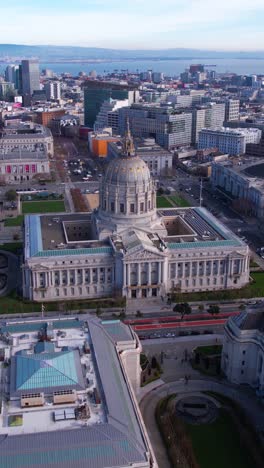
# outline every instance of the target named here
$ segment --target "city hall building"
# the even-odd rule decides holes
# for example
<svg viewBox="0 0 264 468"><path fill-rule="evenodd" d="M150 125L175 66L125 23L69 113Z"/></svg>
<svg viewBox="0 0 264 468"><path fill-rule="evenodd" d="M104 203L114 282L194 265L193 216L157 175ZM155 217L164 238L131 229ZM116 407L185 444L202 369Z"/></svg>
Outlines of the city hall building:
<svg viewBox="0 0 264 468"><path fill-rule="evenodd" d="M25 245L23 271L23 293L25 298L42 302L46 301L104 297L119 294L131 299L164 296L174 288L182 292L189 292L241 288L249 282L249 251L248 246L203 208L173 208L156 210L156 187L146 163L135 154L133 141L128 130L123 147L123 153L111 162L108 166L101 185L99 209L89 214L39 215L25 216Z"/></svg>

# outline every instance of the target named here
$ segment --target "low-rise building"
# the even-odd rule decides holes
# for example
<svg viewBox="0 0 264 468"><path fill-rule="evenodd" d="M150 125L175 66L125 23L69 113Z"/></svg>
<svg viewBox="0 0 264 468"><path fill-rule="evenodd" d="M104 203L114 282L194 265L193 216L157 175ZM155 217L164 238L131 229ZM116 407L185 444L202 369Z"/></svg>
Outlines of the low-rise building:
<svg viewBox="0 0 264 468"><path fill-rule="evenodd" d="M229 381L236 384L247 384L256 389L258 395L264 397L264 302L253 306L249 306L237 316L229 318L224 328L224 337L222 355L222 369Z"/></svg>
<svg viewBox="0 0 264 468"><path fill-rule="evenodd" d="M0 390L1 404L0 426L1 448L1 468L19 468L23 465L32 467L47 466L51 468L65 468L66 465L81 468L158 468L136 398L139 391L141 373L140 362L141 344L133 330L118 320L106 321L91 319L84 321L74 317L70 317L64 320L60 318L33 320L8 321L0 324L0 349L4 349L4 360L10 363L8 370L10 385L4 385L8 396L8 402L2 396L2 385Z"/></svg>
<svg viewBox="0 0 264 468"><path fill-rule="evenodd" d="M250 215L254 215L260 218L264 218L264 180L258 175L260 174L264 164L264 160L255 161L252 163L249 158L246 164L242 164L242 160L230 160L226 161L219 161L212 164L211 182L214 188L222 191L233 203L236 199L236 208ZM258 167L260 167L261 171L258 171Z"/></svg>
<svg viewBox="0 0 264 468"><path fill-rule="evenodd" d="M221 152L236 156L244 154L246 151L246 145L249 143L259 143L261 139L262 131L256 128L240 128L234 129L221 127L221 128L208 129L204 128L199 132L198 147L200 149L213 148L218 148Z"/></svg>
<svg viewBox="0 0 264 468"><path fill-rule="evenodd" d="M37 125L31 122L26 123L22 122L17 126L4 127L0 140L0 155L7 155L11 153L17 153L19 159L19 154L25 152L45 152L48 156L52 157L54 153L53 142L53 138L49 129L41 125Z"/></svg>

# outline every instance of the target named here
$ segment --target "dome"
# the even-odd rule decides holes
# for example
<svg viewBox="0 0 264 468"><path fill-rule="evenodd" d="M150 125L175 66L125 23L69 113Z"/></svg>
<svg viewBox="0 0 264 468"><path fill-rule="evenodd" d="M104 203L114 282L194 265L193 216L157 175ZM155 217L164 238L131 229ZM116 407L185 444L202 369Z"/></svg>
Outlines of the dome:
<svg viewBox="0 0 264 468"><path fill-rule="evenodd" d="M106 173L104 179L104 184L119 185L134 184L145 185L149 185L151 178L150 172L145 162L137 156L133 156L129 157L125 156L124 157L120 157L112 161L107 168Z"/></svg>

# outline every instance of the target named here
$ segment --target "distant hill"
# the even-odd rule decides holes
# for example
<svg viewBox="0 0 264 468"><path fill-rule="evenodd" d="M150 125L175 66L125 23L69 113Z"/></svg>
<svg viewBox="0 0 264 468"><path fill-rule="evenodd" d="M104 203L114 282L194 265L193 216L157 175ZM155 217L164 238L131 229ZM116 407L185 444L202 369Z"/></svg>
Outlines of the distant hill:
<svg viewBox="0 0 264 468"><path fill-rule="evenodd" d="M157 60L162 59L213 59L219 58L264 59L264 51L247 52L243 51L215 51L181 48L154 50L124 50L86 47L54 46L49 45L45 46L34 46L10 44L0 44L0 59L7 56L13 57L38 58L41 62L85 60L93 59L106 60L114 60L153 59Z"/></svg>

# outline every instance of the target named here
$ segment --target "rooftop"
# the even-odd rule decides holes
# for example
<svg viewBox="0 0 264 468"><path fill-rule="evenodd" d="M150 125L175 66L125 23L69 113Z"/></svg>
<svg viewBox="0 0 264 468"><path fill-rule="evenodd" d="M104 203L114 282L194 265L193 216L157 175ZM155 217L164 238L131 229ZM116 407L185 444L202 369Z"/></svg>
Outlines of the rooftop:
<svg viewBox="0 0 264 468"><path fill-rule="evenodd" d="M54 330L54 353L44 346L36 346L37 338L35 331L45 328L47 322L41 320L31 321L26 319L20 322L11 321L1 326L1 332L12 334L13 341L8 344L0 339L0 347L4 347L6 353L11 352L12 356L22 363L21 370L17 376L18 387L25 392L31 390L33 383L46 385L47 389L54 391L58 382L65 379L77 382L74 365L69 357L78 356L86 387L91 386L84 392L80 392L76 403L53 405L46 399L43 407L32 407L21 408L13 399L5 409L7 415L21 416L22 426L12 426L0 424L1 468L36 468L40 466L44 468L100 468L110 467L115 468L134 466L149 467L149 448L131 389L116 346L123 342L125 346L129 345L134 350L138 343L130 329L118 321L100 322L97 318L82 322L71 318L63 320L54 319L47 324ZM76 409L83 406L79 398L89 406L90 416L86 420L72 419ZM90 397L92 387L97 388L102 402L95 404ZM64 414L70 414L71 418L55 421L53 415L55 410ZM86 342L89 348L88 354L79 355L78 351ZM32 344L35 349L41 353L32 354ZM64 351L58 350L65 347L74 348ZM22 330L28 333L21 335Z"/></svg>
<svg viewBox="0 0 264 468"><path fill-rule="evenodd" d="M90 214L64 214L60 215L29 215L25 217L25 248L27 257L38 256L54 256L86 254L100 253L100 249L104 253L111 252L110 245L106 242L98 241L93 232L91 218Z"/></svg>

